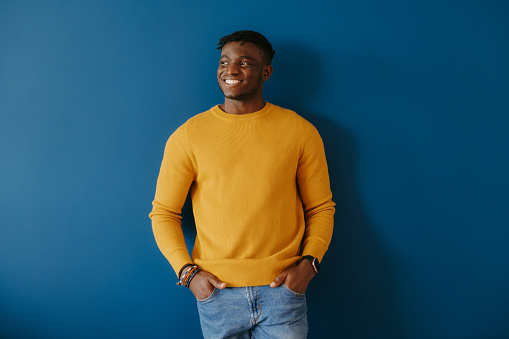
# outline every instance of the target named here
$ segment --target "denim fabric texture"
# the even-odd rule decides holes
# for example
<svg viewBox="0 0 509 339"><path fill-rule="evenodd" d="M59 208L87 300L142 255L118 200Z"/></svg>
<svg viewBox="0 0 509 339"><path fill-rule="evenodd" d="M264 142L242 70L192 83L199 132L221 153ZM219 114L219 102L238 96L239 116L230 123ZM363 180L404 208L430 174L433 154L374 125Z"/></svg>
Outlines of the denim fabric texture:
<svg viewBox="0 0 509 339"><path fill-rule="evenodd" d="M283 284L274 288L268 286L238 287L221 289L215 289L207 299L197 301L203 335L205 339L232 338L280 338L297 339L306 338L308 330L306 300L305 295L293 292Z"/></svg>

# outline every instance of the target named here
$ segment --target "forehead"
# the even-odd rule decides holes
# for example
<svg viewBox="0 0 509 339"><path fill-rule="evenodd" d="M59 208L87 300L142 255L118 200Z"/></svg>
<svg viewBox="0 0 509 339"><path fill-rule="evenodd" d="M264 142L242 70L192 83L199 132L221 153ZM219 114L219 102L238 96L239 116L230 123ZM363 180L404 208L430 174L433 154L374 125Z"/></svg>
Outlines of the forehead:
<svg viewBox="0 0 509 339"><path fill-rule="evenodd" d="M249 42L245 42L241 44L241 42L231 42L223 46L221 53L221 57L236 58L244 56L259 60L263 59L263 52L255 45Z"/></svg>

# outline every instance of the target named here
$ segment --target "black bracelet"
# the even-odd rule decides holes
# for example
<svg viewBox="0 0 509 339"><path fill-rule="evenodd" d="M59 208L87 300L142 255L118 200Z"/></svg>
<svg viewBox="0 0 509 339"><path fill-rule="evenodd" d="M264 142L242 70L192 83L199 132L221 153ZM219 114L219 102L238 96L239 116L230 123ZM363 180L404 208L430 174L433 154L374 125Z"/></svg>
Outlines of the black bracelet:
<svg viewBox="0 0 509 339"><path fill-rule="evenodd" d="M197 269L196 269L187 280L185 287L189 288L190 283L193 278L196 274L197 273L201 270Z"/></svg>
<svg viewBox="0 0 509 339"><path fill-rule="evenodd" d="M179 280L180 280L182 273L184 269L190 266L193 266L193 264L187 263L189 264L185 264L180 270L178 276Z"/></svg>
<svg viewBox="0 0 509 339"><path fill-rule="evenodd" d="M320 269L320 264L317 258L310 255L306 255L304 256L303 256L299 263L303 261L303 260L307 260L311 262L312 267L317 275Z"/></svg>

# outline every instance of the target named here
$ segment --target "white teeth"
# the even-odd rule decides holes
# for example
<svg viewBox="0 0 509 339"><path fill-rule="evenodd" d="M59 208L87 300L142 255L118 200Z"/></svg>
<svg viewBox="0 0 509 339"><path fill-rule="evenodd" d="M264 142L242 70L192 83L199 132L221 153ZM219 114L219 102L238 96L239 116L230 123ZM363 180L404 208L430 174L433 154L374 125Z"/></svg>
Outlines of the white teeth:
<svg viewBox="0 0 509 339"><path fill-rule="evenodd" d="M238 83L240 83L240 80L225 80L226 83L230 85Z"/></svg>

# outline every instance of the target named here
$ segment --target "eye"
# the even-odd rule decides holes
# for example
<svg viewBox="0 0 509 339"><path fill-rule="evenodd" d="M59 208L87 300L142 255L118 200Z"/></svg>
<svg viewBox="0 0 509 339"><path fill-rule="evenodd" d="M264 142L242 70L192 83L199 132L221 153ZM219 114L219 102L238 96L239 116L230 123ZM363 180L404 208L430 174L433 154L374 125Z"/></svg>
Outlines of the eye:
<svg viewBox="0 0 509 339"><path fill-rule="evenodd" d="M222 60L220 60L220 65L225 65L228 63L226 61Z"/></svg>

